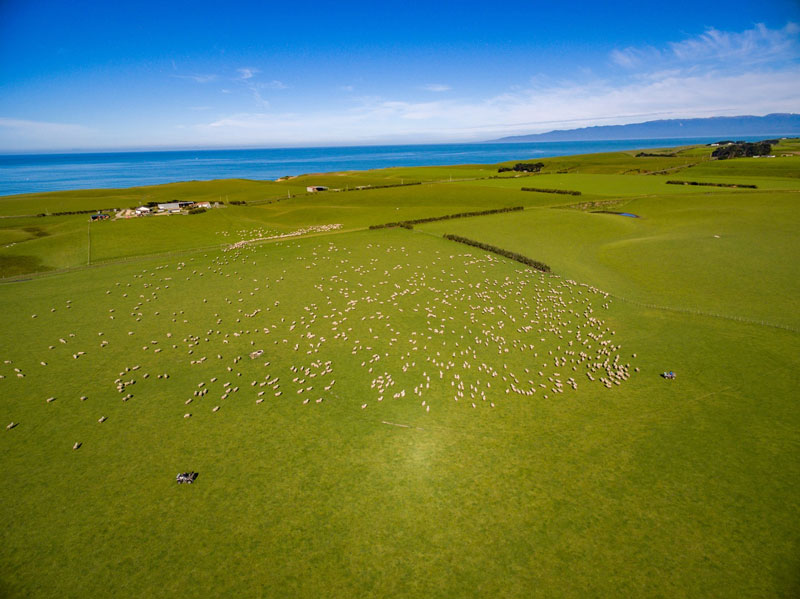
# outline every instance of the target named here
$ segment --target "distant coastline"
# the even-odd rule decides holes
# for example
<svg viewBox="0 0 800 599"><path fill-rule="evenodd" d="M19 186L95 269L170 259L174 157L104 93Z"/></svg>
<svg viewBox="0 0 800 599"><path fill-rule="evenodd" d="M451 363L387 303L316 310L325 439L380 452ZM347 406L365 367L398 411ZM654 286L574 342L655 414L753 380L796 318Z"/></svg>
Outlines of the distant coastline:
<svg viewBox="0 0 800 599"><path fill-rule="evenodd" d="M505 161L604 152L623 151L717 142L718 137L641 138L642 139L512 143L479 143L296 148L114 152L97 153L0 155L0 196L29 193L86 189L123 188L188 181L236 178L240 179L273 180L287 176L315 173L366 170L397 167L442 166L473 164L492 164ZM764 137L755 135L735 137L753 142Z"/></svg>
<svg viewBox="0 0 800 599"><path fill-rule="evenodd" d="M774 113L763 116L742 116L655 120L632 124L595 126L564 130L556 130L543 133L508 136L491 141L501 143L609 140L675 138L691 136L704 137L718 137L742 139L751 136L759 137L794 136L800 135L800 114L788 113Z"/></svg>

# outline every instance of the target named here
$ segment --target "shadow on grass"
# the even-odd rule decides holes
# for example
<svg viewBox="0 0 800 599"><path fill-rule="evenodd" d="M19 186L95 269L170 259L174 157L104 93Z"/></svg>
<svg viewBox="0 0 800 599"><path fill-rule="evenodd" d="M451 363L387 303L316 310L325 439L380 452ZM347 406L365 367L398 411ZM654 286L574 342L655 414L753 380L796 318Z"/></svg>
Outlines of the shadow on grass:
<svg viewBox="0 0 800 599"><path fill-rule="evenodd" d="M28 274L42 272L52 270L52 268L43 264L41 258L34 256L30 256L0 255L0 278L13 277Z"/></svg>
<svg viewBox="0 0 800 599"><path fill-rule="evenodd" d="M22 229L31 235L35 238L39 238L48 236L51 234L38 227L26 227Z"/></svg>

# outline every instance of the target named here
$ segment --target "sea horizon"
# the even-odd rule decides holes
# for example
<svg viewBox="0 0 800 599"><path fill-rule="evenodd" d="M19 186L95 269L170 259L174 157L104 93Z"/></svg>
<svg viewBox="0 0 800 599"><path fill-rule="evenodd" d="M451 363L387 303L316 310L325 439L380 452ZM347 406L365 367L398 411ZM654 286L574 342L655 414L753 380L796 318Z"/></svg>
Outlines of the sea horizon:
<svg viewBox="0 0 800 599"><path fill-rule="evenodd" d="M654 138L617 140L522 142L480 142L416 144L322 146L271 148L179 149L127 150L0 154L0 197L30 193L136 187L190 181L229 179L275 180L286 176L401 167L442 166L457 166L469 164L491 164L513 160L526 160L570 155L714 143L721 137ZM733 137L749 141L763 139L765 135Z"/></svg>

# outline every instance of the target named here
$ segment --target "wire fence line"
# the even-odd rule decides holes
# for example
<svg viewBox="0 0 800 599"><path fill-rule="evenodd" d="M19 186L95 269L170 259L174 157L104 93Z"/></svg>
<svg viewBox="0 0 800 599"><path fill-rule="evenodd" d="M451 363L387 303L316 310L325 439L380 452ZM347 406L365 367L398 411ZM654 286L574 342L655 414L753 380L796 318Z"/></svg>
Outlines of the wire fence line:
<svg viewBox="0 0 800 599"><path fill-rule="evenodd" d="M90 264L23 274L0 278L0 284L8 284L22 282L46 277L72 273L118 264L122 264L153 260L209 251L222 250L230 245L230 242L212 245L150 254L143 254L134 256L115 258L97 261ZM317 232L299 236L259 241L255 244L271 243L304 239L314 237L354 232L366 230L366 226L347 229L339 229L332 231Z"/></svg>
<svg viewBox="0 0 800 599"><path fill-rule="evenodd" d="M75 272L78 272L112 265L138 262L172 257L189 254L221 249L228 244L220 244L218 245L206 246L175 251L141 255L97 261L93 263L79 266L29 273L0 278L0 284L7 284L20 282Z"/></svg>
<svg viewBox="0 0 800 599"><path fill-rule="evenodd" d="M688 314L699 316L711 317L760 326L779 329L794 333L800 333L800 329L788 325L770 322L769 321L721 313L690 308L661 305L631 299L611 293L603 292L610 298L615 299L633 305L644 308ZM446 239L450 239L445 235L429 234ZM417 231L416 229L413 231L427 233L426 231ZM548 273L552 275L556 273Z"/></svg>
<svg viewBox="0 0 800 599"><path fill-rule="evenodd" d="M739 322L784 330L794 333L800 333L800 329L791 326L747 317L720 313L695 309L661 305L633 300L617 295L609 293L609 297L635 306L652 309L702 316L712 317Z"/></svg>

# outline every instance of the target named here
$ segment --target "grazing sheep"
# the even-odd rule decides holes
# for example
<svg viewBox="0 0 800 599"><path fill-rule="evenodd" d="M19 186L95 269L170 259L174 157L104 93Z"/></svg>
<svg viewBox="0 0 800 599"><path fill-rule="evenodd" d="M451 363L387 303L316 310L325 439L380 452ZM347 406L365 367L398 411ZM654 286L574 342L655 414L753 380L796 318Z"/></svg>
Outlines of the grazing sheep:
<svg viewBox="0 0 800 599"><path fill-rule="evenodd" d="M186 413L185 415L184 413L184 418L186 419L191 417L192 416L191 413Z"/></svg>
<svg viewBox="0 0 800 599"><path fill-rule="evenodd" d="M97 421L100 423L102 423L107 420L107 417L103 416Z"/></svg>
<svg viewBox="0 0 800 599"><path fill-rule="evenodd" d="M73 446L73 450L75 450L79 449L82 445L82 443L80 442L76 442Z"/></svg>
<svg viewBox="0 0 800 599"><path fill-rule="evenodd" d="M13 422L9 423L6 427L6 430L10 430L18 426L18 423Z"/></svg>

